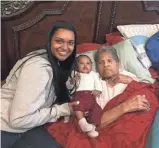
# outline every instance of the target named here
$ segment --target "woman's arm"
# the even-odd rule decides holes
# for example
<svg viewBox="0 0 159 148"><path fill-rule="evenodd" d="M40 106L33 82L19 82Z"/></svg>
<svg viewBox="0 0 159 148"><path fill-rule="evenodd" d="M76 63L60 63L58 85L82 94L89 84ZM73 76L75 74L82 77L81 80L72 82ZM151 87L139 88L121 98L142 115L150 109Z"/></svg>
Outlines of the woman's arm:
<svg viewBox="0 0 159 148"><path fill-rule="evenodd" d="M36 127L37 126L42 125L48 122L54 122L61 116L69 115L70 113L69 107L68 104L56 105L49 107L48 103L52 104L54 96L50 96L50 98L48 98L47 92L51 89L52 78L52 74L51 69L47 69L50 68L43 65L45 64L39 62L44 62L43 60L38 62L26 64L25 64L22 69L19 77L14 98L10 107L10 112L9 117L10 125L15 128L25 129L30 128Z"/></svg>
<svg viewBox="0 0 159 148"><path fill-rule="evenodd" d="M109 85L113 84L111 85L116 85L117 83L121 83L128 84L133 81L133 78L129 77L131 76L122 75L124 74L119 74L111 78L108 82L109 83L111 84Z"/></svg>
<svg viewBox="0 0 159 148"><path fill-rule="evenodd" d="M150 110L150 106L148 101L147 100L144 95L136 95L138 96L133 96L133 97L120 104L112 109L105 112L104 112L101 120L101 124L100 127L104 127L108 125L118 119L118 118L126 113L130 112L139 111L148 111Z"/></svg>
<svg viewBox="0 0 159 148"><path fill-rule="evenodd" d="M101 121L101 125L100 126L101 128L107 126L108 125L119 118L121 116L124 114L125 114L125 110L124 109L123 104L121 104L117 106L112 109L105 112L103 114Z"/></svg>

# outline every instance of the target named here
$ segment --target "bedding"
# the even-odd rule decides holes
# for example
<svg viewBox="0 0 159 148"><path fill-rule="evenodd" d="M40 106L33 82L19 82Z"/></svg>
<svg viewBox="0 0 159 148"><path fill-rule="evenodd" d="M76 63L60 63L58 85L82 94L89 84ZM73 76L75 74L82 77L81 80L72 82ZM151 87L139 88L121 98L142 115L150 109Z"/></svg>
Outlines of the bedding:
<svg viewBox="0 0 159 148"><path fill-rule="evenodd" d="M125 40L115 41L118 43L111 45L115 48L117 52L122 68L123 69L136 75L139 81L149 83L154 83L155 81L156 80L152 78L150 73L149 70L145 69L139 61L136 54L134 49L129 39ZM78 52L77 56L81 54L87 55L91 58L92 62L92 70L95 71L96 71L96 65L94 59L94 57L96 50L102 45L98 44L89 43L86 43L78 45ZM81 52L84 51L86 52ZM112 44L112 42L110 43ZM104 45L106 45L105 43Z"/></svg>
<svg viewBox="0 0 159 148"><path fill-rule="evenodd" d="M159 31L158 28L158 26L159 24L131 24L129 25L118 25L117 28L120 32L125 38L129 38L133 36L140 35L141 35L145 36L150 37L155 34L155 33Z"/></svg>
<svg viewBox="0 0 159 148"><path fill-rule="evenodd" d="M159 32L155 33L152 37L149 38L146 44L146 52L152 63L152 67L158 71L159 73Z"/></svg>
<svg viewBox="0 0 159 148"><path fill-rule="evenodd" d="M145 46L146 43L149 38L143 35L135 35L137 36L133 36L129 38L134 48L137 53L138 59L141 63L143 66L144 67L147 69L149 69L151 65L152 65L150 60L146 53Z"/></svg>
<svg viewBox="0 0 159 148"><path fill-rule="evenodd" d="M103 44L109 45L113 45L124 39L120 34L121 33L124 37L126 39L132 36L127 37L123 35L129 34L138 35L143 35L149 38L154 32L159 31L159 24L158 13L156 13L155 9L151 9L151 11L147 11L143 6L147 7L146 1L107 1L81 2L83 1L64 1L42 2L36 2L32 1L33 5L32 9L24 7L15 11L13 7L13 14L7 11L11 9L3 9L2 16L2 48L2 57L1 76L1 80L5 80L13 66L19 59L23 57L37 47L44 45L46 41L47 32L53 22L57 20L63 20L70 21L75 27L77 31L78 37L78 43L77 52L82 53L90 51L90 53L95 50ZM122 32L114 33L117 29L117 26L122 26ZM14 2L4 4L5 8L10 8ZM155 82L153 85L159 90L159 83ZM66 135L61 134L62 141L66 139L65 135ZM143 27L144 24L149 24L153 27L147 26L147 25ZM64 126L71 129L69 125L65 124ZM137 25L133 23L139 23L143 25L141 26ZM151 8L153 8L153 1L149 3L151 3ZM81 138L80 132L76 135ZM86 139L86 143L89 145L88 139ZM85 147L88 145L83 145L80 147ZM110 139L110 141L114 139L114 137ZM95 144L92 140L91 142ZM56 125L56 123L55 126L60 127ZM159 99L159 92L158 97ZM150 71L151 74L151 68Z"/></svg>
<svg viewBox="0 0 159 148"><path fill-rule="evenodd" d="M97 50L101 45L102 44L92 43L83 43L78 45L77 46L77 54L78 54L91 51Z"/></svg>
<svg viewBox="0 0 159 148"><path fill-rule="evenodd" d="M84 146L86 148L144 148L146 143L146 136L151 125L153 121L156 111L159 106L158 103L157 98L154 94L154 89L151 84L142 83L138 83L134 81L132 81L123 93L117 96L108 102L103 111L103 112L112 108L112 107L117 105L134 95L139 94L145 94L149 102L151 107L150 111L146 112L138 112L128 113L124 115L117 120L106 127L102 129L98 129L99 135L98 137L93 139L89 138L86 134L82 133L78 128L76 119L72 119L66 124L64 123L62 119L58 122L51 124L49 124L45 126L47 130L56 141L64 148L80 148Z"/></svg>
<svg viewBox="0 0 159 148"><path fill-rule="evenodd" d="M121 34L119 33L121 32L112 32L114 33L110 33L105 35L106 39L106 44L107 46L111 46L111 45L115 44L124 40Z"/></svg>
<svg viewBox="0 0 159 148"><path fill-rule="evenodd" d="M136 75L139 81L150 83L154 83L155 81L151 76L148 70L143 67L139 61L138 62L137 56L133 47L129 39L123 41L113 45L114 48L116 49L117 53L118 56L122 67L127 71L128 71Z"/></svg>
<svg viewBox="0 0 159 148"><path fill-rule="evenodd" d="M158 109L155 116L154 122L149 131L147 138L146 144L146 148L158 148L159 144L159 139L158 141L159 133L159 107Z"/></svg>
<svg viewBox="0 0 159 148"><path fill-rule="evenodd" d="M126 39L130 39L133 45L137 52L138 58L139 60L146 69L149 69L151 65L152 65L150 60L146 53L145 48L146 41L153 35L157 32L159 31L158 27L156 26L159 24L134 24L130 25L121 25L117 26L117 27L120 32L124 37Z"/></svg>

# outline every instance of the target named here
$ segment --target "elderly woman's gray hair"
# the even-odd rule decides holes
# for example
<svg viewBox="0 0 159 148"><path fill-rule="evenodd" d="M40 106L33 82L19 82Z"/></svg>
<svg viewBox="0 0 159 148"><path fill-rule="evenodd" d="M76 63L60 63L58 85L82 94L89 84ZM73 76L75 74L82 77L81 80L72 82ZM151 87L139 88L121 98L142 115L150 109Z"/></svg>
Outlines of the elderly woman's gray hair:
<svg viewBox="0 0 159 148"><path fill-rule="evenodd" d="M114 60L118 63L119 63L119 59L116 51L114 47L110 46L106 46L104 45L102 46L96 51L95 56L95 62L98 63L99 59L99 55L102 53L108 52L111 53L112 56Z"/></svg>

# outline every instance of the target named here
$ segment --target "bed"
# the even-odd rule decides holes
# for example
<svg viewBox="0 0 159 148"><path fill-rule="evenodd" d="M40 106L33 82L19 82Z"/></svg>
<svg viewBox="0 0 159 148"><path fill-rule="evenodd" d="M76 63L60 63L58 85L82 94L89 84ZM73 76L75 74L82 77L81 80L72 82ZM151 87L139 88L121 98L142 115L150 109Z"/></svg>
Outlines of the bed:
<svg viewBox="0 0 159 148"><path fill-rule="evenodd" d="M5 80L11 69L18 59L22 58L28 53L32 51L37 47L45 45L47 38L47 33L53 22L57 20L65 20L71 22L75 27L77 31L78 37L78 53L91 51L97 49L101 44L112 45L122 40L121 36L126 37L117 26L141 24L143 25L147 24L154 25L159 32L159 2L145 1L79 1L46 1L48 2L40 1L5 1L0 3L2 7L1 16L1 28L2 35L1 42L2 47L1 48L1 80ZM151 72L153 71L153 76L156 78L158 74L154 70L150 70ZM159 88L158 83L154 83L157 91Z"/></svg>

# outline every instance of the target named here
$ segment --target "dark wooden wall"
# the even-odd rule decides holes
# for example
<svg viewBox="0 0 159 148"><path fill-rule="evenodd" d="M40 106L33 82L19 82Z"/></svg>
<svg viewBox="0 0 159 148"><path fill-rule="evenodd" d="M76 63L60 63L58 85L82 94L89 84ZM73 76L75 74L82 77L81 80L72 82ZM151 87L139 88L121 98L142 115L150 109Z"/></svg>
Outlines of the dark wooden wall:
<svg viewBox="0 0 159 148"><path fill-rule="evenodd" d="M5 79L8 74L10 70L18 59L24 56L34 48L45 44L47 40L47 33L53 22L57 20L63 20L70 21L75 27L77 31L78 37L78 44L86 42L103 43L105 42L105 34L111 32L115 31L117 25L126 24L135 24L142 23L140 24L153 23L159 23L159 17L156 6L159 6L159 2L155 3L151 2L129 1L118 2L110 1L58 1L54 2L50 1L46 2L42 1L31 2L24 8L20 7L19 3L19 9L10 8L5 10L4 8L8 7L9 3L2 3L2 7L1 18L2 19L1 30L2 34L1 39L1 43L2 47L1 52L1 80ZM8 13L9 9L11 11ZM151 11L147 11L150 9Z"/></svg>

